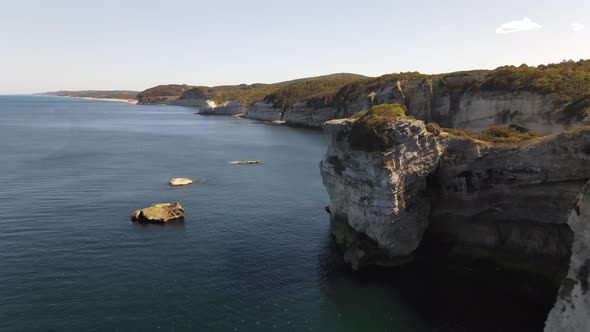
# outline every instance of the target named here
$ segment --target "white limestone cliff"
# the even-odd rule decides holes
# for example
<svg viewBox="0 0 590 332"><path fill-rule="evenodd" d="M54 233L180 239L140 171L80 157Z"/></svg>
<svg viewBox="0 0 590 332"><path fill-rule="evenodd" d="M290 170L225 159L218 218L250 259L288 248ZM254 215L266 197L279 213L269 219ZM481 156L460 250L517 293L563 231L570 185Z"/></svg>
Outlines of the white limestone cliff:
<svg viewBox="0 0 590 332"><path fill-rule="evenodd" d="M301 101L286 109L277 108L271 103L262 101L254 103L246 112L245 117L265 121L285 121L286 124L320 128L324 122L334 119L349 117L361 111L365 111L375 104L398 103L406 106L409 115L427 122L436 122L444 127L470 130L478 132L492 125L517 125L535 130L544 135L553 134L590 123L589 121L569 123L561 118L560 111L565 105L553 96L530 91L516 92L497 90L481 90L478 86L486 77L477 75L462 75L436 79L391 81L387 83L370 87L358 94L347 98L345 102L324 104L308 100Z"/></svg>
<svg viewBox="0 0 590 332"><path fill-rule="evenodd" d="M586 332L590 327L590 208L590 181L579 195L574 206L569 215L568 224L574 234L574 238L571 257L568 274L562 283L555 305L549 314L545 327L545 332Z"/></svg>
<svg viewBox="0 0 590 332"><path fill-rule="evenodd" d="M423 122L399 117L390 123L385 133L393 144L383 151L365 151L352 149L348 141L354 120L335 120L327 122L324 128L329 141L328 149L320 167L324 185L329 193L334 235L345 251L346 260L355 267L365 264L388 265L407 259L418 246L427 227L438 234L452 238L461 247L478 248L489 252L516 253L562 258L568 255L567 241L571 241L571 233L566 225L566 214L583 181L590 179L590 127L514 144L493 144L443 133L428 133Z"/></svg>

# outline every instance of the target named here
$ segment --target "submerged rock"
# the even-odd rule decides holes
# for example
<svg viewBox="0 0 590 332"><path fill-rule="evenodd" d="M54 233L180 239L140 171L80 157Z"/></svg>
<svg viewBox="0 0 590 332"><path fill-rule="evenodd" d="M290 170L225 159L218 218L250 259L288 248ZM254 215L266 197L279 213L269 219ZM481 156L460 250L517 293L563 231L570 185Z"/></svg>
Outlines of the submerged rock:
<svg viewBox="0 0 590 332"><path fill-rule="evenodd" d="M175 221L184 221L184 210L178 201L174 203L163 203L155 204L149 207L137 210L132 214L131 220L135 222L144 223L165 223Z"/></svg>
<svg viewBox="0 0 590 332"><path fill-rule="evenodd" d="M188 178L174 178L170 180L169 184L173 186L180 186L189 185L193 183L193 180Z"/></svg>
<svg viewBox="0 0 590 332"><path fill-rule="evenodd" d="M255 160L247 160L245 161L233 161L227 162L230 164L258 164L262 162Z"/></svg>

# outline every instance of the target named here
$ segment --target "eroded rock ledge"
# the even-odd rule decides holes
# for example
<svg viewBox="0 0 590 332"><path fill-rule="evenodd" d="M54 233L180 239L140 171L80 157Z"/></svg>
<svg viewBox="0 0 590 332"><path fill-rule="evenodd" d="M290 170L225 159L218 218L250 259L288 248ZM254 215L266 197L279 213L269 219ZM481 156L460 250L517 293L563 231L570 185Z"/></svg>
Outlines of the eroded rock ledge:
<svg viewBox="0 0 590 332"><path fill-rule="evenodd" d="M338 243L344 248L346 261L356 268L365 264L392 265L409 259L420 243L426 230L448 240L457 253L487 256L499 260L521 258L525 260L534 256L569 258L571 232L566 222L569 209L577 194L590 176L590 127L516 144L493 144L444 133L430 133L423 122L406 118L398 118L392 121L385 132L392 144L385 151L373 152L352 149L349 144L350 132L354 119L331 120L323 126L329 139L328 150L320 166L324 184L331 198L330 209L332 213L333 233Z"/></svg>
<svg viewBox="0 0 590 332"><path fill-rule="evenodd" d="M559 295L546 323L546 331L584 331L590 319L590 183L584 185L590 177L590 127L517 143L489 143L441 132L417 120L401 117L392 120L381 133L390 144L380 151L368 151L351 147L351 135L356 119L331 120L323 127L329 140L328 150L320 166L324 184L331 198L330 207L333 236L343 250L345 261L356 269L368 266L391 266L409 261L426 234L431 247L433 238L441 244L439 248L459 257L482 258L502 266L544 276L562 284Z"/></svg>

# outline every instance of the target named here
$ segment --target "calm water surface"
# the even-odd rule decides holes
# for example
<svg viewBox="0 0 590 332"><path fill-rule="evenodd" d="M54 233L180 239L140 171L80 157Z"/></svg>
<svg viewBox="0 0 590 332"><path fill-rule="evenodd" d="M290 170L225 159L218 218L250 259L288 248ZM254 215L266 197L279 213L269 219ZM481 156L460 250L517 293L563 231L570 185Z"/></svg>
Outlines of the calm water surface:
<svg viewBox="0 0 590 332"><path fill-rule="evenodd" d="M189 108L162 106L143 106L55 97L0 96L0 331L389 331L472 332L540 331L555 294L540 302L508 289L522 284L526 293L539 294L546 288L520 277L487 269L475 276L472 268L450 266L444 261L418 259L408 266L394 271L356 274L346 269L329 236L329 218L323 208L329 201L321 182L318 164L327 146L320 131L275 126L245 119L198 116ZM158 202L180 201L186 210L185 224L136 226L130 222L131 211ZM185 187L171 187L167 183L171 177L207 178L207 182ZM229 165L227 161L253 159L264 161L258 165Z"/></svg>
<svg viewBox="0 0 590 332"><path fill-rule="evenodd" d="M329 237L329 219L323 208L329 201L320 179L318 164L326 145L321 132L270 125L244 119L198 116L188 107L142 106L54 97L2 96L0 104L0 330L21 331L33 330L80 331L84 330L305 331L423 331L423 319L390 282L360 278L342 269ZM142 226L130 223L130 212L153 203L180 201L187 213L184 225ZM169 187L166 182L173 177L207 178L208 182L185 187ZM229 165L228 160L253 159L264 161L259 166Z"/></svg>

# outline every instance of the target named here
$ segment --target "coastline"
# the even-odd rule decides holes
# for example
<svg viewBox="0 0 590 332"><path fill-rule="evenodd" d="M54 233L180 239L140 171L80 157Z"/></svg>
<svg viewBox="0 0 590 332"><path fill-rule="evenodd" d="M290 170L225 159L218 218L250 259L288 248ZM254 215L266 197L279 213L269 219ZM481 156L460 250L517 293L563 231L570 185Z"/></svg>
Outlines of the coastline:
<svg viewBox="0 0 590 332"><path fill-rule="evenodd" d="M69 98L73 98L89 100L104 101L117 102L121 102L136 105L138 102L138 100L134 99L129 99L109 98L103 98L83 97L74 97L68 96Z"/></svg>
<svg viewBox="0 0 590 332"><path fill-rule="evenodd" d="M135 105L139 102L138 101L137 99L133 99L111 98L102 98L88 97L66 96L62 96L46 94L33 94L33 96L41 96L58 97L71 98L89 100L102 101L119 102L131 104Z"/></svg>

